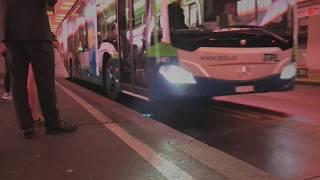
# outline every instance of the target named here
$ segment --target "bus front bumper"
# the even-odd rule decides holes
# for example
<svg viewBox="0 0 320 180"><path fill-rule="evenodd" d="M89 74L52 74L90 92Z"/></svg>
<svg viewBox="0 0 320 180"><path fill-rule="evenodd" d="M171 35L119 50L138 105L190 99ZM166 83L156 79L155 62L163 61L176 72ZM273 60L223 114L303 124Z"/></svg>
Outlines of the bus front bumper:
<svg viewBox="0 0 320 180"><path fill-rule="evenodd" d="M255 93L259 93L275 91L288 91L294 89L295 81L295 77L287 80L282 80L279 75L274 75L260 79L249 81L236 81L224 80L209 78L200 78L195 77L196 84L169 84L166 80L162 78L158 79L160 81L152 81L155 82L160 82L152 85L151 92L152 99L158 100L172 98L195 98L208 97L230 95L242 94Z"/></svg>

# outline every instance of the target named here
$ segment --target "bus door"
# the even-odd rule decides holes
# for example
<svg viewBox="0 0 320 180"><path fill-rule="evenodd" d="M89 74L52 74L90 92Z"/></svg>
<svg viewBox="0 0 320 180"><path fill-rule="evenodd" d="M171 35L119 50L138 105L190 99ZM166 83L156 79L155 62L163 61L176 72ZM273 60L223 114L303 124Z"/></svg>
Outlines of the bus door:
<svg viewBox="0 0 320 180"><path fill-rule="evenodd" d="M119 2L119 17L119 24L120 49L121 69L121 81L127 85L130 85L132 89L143 89L147 87L147 70L146 56L145 35L145 12L146 4L147 0L128 0Z"/></svg>
<svg viewBox="0 0 320 180"><path fill-rule="evenodd" d="M147 16L148 12L149 0L133 0L133 21L132 23L133 27L132 31L133 47L132 47L134 67L135 73L135 79L134 84L136 88L141 89L146 89L147 87L147 66L146 45L147 41L146 40L147 35L146 37L147 22L146 24Z"/></svg>
<svg viewBox="0 0 320 180"><path fill-rule="evenodd" d="M132 53L131 48L132 50L132 37L130 29L132 29L132 24L129 22L131 22L132 12L131 8L129 8L132 4L132 0L120 0L122 1L118 1L118 20L119 42L119 51L120 65L121 81L123 86L126 87L132 87L133 85L134 75L134 71Z"/></svg>

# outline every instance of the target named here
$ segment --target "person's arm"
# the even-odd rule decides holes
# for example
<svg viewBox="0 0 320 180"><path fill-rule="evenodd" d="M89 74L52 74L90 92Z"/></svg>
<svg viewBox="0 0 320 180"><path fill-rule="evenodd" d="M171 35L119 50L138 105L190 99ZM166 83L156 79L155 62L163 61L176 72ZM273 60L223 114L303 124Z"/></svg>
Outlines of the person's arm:
<svg viewBox="0 0 320 180"><path fill-rule="evenodd" d="M5 40L6 30L7 15L6 12L7 8L6 7L6 1L4 0L0 0L0 54L4 54L6 51L6 49L5 45L3 41Z"/></svg>
<svg viewBox="0 0 320 180"><path fill-rule="evenodd" d="M4 41L5 40L6 28L7 17L6 14L7 10L6 5L6 0L0 0L0 41Z"/></svg>

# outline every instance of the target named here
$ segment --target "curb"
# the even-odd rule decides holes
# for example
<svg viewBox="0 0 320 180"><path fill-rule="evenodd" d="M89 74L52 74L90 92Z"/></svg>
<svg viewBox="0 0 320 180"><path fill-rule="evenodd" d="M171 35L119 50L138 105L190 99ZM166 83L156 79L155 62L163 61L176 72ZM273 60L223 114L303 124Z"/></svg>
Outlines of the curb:
<svg viewBox="0 0 320 180"><path fill-rule="evenodd" d="M320 80L310 79L296 79L296 84L304 85L319 86L320 86Z"/></svg>

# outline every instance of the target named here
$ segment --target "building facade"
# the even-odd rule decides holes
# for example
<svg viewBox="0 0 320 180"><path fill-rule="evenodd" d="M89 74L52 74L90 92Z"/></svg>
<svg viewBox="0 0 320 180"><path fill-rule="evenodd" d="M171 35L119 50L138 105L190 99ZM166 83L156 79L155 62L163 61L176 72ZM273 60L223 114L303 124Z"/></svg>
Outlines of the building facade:
<svg viewBox="0 0 320 180"><path fill-rule="evenodd" d="M313 79L320 79L320 0L297 0L298 4L298 15L299 41L298 39L299 45L299 56L298 61L299 75L307 77Z"/></svg>

